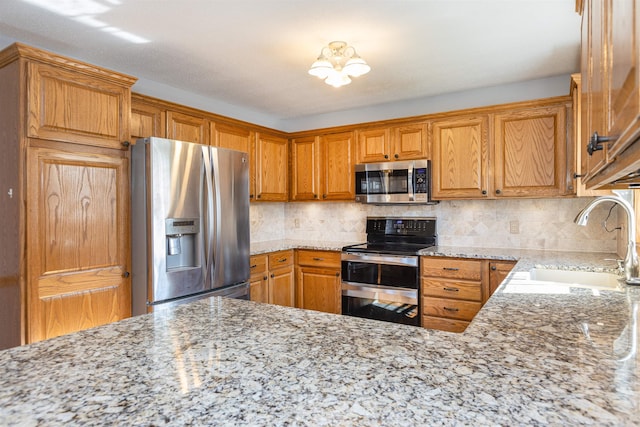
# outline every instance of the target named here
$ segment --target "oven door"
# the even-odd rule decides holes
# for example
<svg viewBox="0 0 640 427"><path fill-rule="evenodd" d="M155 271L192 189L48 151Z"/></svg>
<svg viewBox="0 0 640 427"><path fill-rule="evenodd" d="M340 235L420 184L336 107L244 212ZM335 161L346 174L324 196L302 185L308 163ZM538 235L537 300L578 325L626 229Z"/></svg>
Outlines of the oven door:
<svg viewBox="0 0 640 427"><path fill-rule="evenodd" d="M346 315L420 326L419 297L419 270L418 257L414 255L400 255L342 252L342 313Z"/></svg>
<svg viewBox="0 0 640 427"><path fill-rule="evenodd" d="M342 314L346 315L409 325L420 326L420 317L418 299L418 290L393 287L357 285L342 282Z"/></svg>

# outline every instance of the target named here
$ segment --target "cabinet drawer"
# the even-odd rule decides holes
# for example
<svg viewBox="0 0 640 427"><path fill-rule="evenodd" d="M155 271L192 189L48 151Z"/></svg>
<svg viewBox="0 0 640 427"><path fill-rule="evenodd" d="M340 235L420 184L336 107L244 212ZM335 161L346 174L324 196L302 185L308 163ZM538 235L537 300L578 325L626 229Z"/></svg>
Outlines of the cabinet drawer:
<svg viewBox="0 0 640 427"><path fill-rule="evenodd" d="M299 265L302 265L316 267L321 267L340 268L341 262L341 253L334 251L326 251L304 250L297 250L297 261Z"/></svg>
<svg viewBox="0 0 640 427"><path fill-rule="evenodd" d="M482 261L476 260L464 260L448 258L443 258L421 257L421 272L423 276L430 276L461 279L476 280L481 280L481 273Z"/></svg>
<svg viewBox="0 0 640 427"><path fill-rule="evenodd" d="M423 314L432 316L449 318L454 319L470 321L477 313L481 309L482 304L478 302L465 301L443 298L423 297L422 301L423 303Z"/></svg>
<svg viewBox="0 0 640 427"><path fill-rule="evenodd" d="M482 301L482 295L481 282L477 281L454 280L427 278L422 278L422 294L425 296L450 298L451 299L456 299L478 301L478 302Z"/></svg>
<svg viewBox="0 0 640 427"><path fill-rule="evenodd" d="M266 273L267 269L268 256L265 253L260 255L255 255L250 257L250 275L258 274L262 274Z"/></svg>
<svg viewBox="0 0 640 427"><path fill-rule="evenodd" d="M275 252L268 254L268 268L271 270L287 266L292 266L294 261L293 250L288 250L282 251Z"/></svg>
<svg viewBox="0 0 640 427"><path fill-rule="evenodd" d="M440 330L451 332L463 332L471 322L461 320L457 320L430 316L424 315L422 318L422 327L424 328Z"/></svg>

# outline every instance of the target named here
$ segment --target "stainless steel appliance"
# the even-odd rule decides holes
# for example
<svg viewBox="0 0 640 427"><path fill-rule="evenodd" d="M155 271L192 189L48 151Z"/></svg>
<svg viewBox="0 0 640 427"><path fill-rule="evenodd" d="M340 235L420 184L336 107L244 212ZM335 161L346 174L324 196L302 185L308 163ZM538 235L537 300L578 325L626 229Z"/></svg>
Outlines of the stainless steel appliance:
<svg viewBox="0 0 640 427"><path fill-rule="evenodd" d="M131 165L132 198L132 313L136 315L174 304L215 295L230 295L242 298L249 298L249 166L247 153L179 141L157 138L139 139L132 151Z"/></svg>
<svg viewBox="0 0 640 427"><path fill-rule="evenodd" d="M431 200L430 169L430 164L428 160L411 160L409 161L401 161L378 163L356 164L355 169L355 176L356 202L375 204L436 204Z"/></svg>
<svg viewBox="0 0 640 427"><path fill-rule="evenodd" d="M421 313L420 302L420 265L418 251L437 244L436 218L429 218L367 217L367 243L343 247L341 258L342 280L342 314L419 326Z"/></svg>

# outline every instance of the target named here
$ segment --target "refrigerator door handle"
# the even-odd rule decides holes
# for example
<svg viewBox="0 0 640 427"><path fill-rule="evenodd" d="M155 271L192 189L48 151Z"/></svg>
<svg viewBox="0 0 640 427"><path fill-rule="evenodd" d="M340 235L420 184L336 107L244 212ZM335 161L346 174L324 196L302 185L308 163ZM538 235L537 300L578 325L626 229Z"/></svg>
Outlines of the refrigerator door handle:
<svg viewBox="0 0 640 427"><path fill-rule="evenodd" d="M209 147L202 147L203 162L204 168L204 183L205 190L203 207L204 225L204 246L205 268L205 288L211 288L213 279L212 274L213 254L213 250L212 246L215 238L215 233L213 223L215 214L214 209L214 197L212 185L212 174L211 155Z"/></svg>
<svg viewBox="0 0 640 427"><path fill-rule="evenodd" d="M213 246L212 263L211 267L213 276L212 288L218 287L224 285L224 260L219 257L223 257L222 242L221 236L222 214L220 180L220 166L217 150L212 150L211 157L212 182L213 192L213 204L214 218L212 223L214 231L213 234Z"/></svg>

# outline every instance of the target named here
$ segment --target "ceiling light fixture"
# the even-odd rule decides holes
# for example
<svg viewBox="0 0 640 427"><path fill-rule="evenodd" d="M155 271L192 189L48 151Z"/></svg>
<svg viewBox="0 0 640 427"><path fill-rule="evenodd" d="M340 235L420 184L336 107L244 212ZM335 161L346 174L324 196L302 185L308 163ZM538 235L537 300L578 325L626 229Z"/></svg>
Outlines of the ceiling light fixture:
<svg viewBox="0 0 640 427"><path fill-rule="evenodd" d="M352 46L348 46L346 42L340 41L334 41L322 48L321 52L317 59L311 66L308 73L324 80L328 84L335 87L340 87L351 82L351 77L357 77L365 74L369 72L371 68L356 52Z"/></svg>

